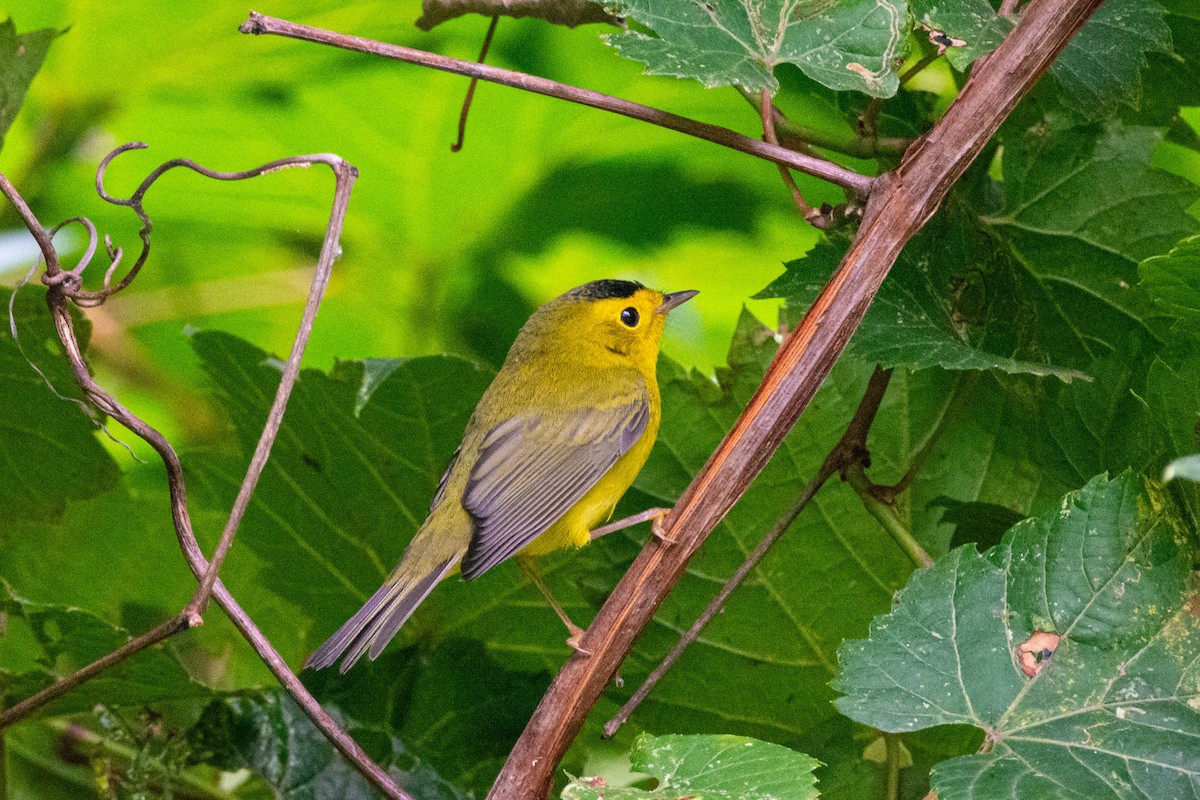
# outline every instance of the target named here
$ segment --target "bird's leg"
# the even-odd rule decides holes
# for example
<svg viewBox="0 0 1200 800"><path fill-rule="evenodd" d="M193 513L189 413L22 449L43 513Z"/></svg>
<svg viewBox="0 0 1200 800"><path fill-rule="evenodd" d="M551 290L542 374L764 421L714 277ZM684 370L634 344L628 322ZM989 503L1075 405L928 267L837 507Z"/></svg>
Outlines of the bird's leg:
<svg viewBox="0 0 1200 800"><path fill-rule="evenodd" d="M663 508L651 508L642 512L602 526L591 531L590 535L592 540L616 531L650 520L652 521L651 531L655 538L667 544L674 544L675 540L666 536L663 527L663 521L671 509Z"/></svg>
<svg viewBox="0 0 1200 800"><path fill-rule="evenodd" d="M570 634L567 643L572 649L585 655L591 655L591 653L580 646L585 630L574 624L554 597L542 579L536 564L532 558L518 556L516 560L521 571L539 591L567 628Z"/></svg>

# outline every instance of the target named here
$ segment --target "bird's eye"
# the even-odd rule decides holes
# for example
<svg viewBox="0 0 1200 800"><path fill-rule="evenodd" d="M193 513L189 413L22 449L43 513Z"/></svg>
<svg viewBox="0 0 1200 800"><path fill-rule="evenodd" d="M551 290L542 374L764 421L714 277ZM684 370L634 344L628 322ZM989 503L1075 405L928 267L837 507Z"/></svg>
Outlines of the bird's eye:
<svg viewBox="0 0 1200 800"><path fill-rule="evenodd" d="M631 328L636 327L640 319L638 311L632 307L628 307L623 309L620 315L622 323Z"/></svg>

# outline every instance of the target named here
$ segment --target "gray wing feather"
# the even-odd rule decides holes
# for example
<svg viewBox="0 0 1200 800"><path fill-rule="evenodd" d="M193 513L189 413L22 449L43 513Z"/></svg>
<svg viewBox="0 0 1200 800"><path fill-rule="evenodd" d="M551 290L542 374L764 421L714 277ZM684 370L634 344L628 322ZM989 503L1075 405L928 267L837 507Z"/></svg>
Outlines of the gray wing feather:
<svg viewBox="0 0 1200 800"><path fill-rule="evenodd" d="M533 415L510 418L487 433L462 499L464 507L475 519L474 534L461 564L463 578L471 580L512 555L548 529L588 491L644 433L649 419L648 397L642 396L626 405L603 409L585 409L553 415Z"/></svg>

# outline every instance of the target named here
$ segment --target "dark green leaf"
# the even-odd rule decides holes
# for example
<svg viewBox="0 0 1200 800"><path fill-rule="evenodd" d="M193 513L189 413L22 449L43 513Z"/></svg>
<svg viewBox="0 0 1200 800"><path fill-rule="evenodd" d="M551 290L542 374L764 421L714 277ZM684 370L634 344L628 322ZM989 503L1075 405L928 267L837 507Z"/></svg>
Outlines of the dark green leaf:
<svg viewBox="0 0 1200 800"><path fill-rule="evenodd" d="M658 784L653 790L595 785L595 779L577 777L563 792L563 800L685 800L815 800L819 795L812 772L819 764L816 760L776 744L740 736L718 735L677 735L653 736L643 733L634 744L630 757L633 771L653 776Z"/></svg>
<svg viewBox="0 0 1200 800"><path fill-rule="evenodd" d="M128 633L87 612L78 609L34 603L17 596L7 584L3 584L2 609L8 616L0 662L0 698L8 707L125 644L129 638ZM161 647L145 650L115 666L51 703L37 714L43 716L88 710L97 704L117 706L138 705L157 701L205 697L210 691L191 679L171 652Z"/></svg>
<svg viewBox="0 0 1200 800"><path fill-rule="evenodd" d="M90 414L76 402L79 394L45 303L45 291L39 287L27 287L18 294L13 314L20 347L13 341L8 324L0 326L0 395L5 399L0 414L0 450L10 455L0 461L0 518L10 521L21 519L52 520L63 513L68 496L80 499L91 497L111 487L118 478L117 466L97 440L98 429ZM76 326L81 348L87 348L91 325L77 317ZM12 292L0 289L0 305L6 312ZM0 529L0 545L13 531Z"/></svg>
<svg viewBox="0 0 1200 800"><path fill-rule="evenodd" d="M460 359L437 357L371 365L367 372L358 364L342 363L332 376L306 369L297 385L276 444L237 540L256 552L267 568L262 580L281 597L309 609L328 635L371 594L396 563L406 541L425 517L436 486L490 375ZM278 362L240 339L217 333L199 333L192 340L232 420L244 453L252 452L279 378ZM242 459L209 457L197 469L217 508L229 501L241 480Z"/></svg>
<svg viewBox="0 0 1200 800"><path fill-rule="evenodd" d="M645 62L647 73L699 79L705 86L737 85L754 92L766 88L773 96L780 86L773 73L777 65L792 62L813 79L835 90L859 90L877 98L895 95L899 81L892 65L902 43L906 9L903 0L845 0L779 0L765 5L741 0L620 0L611 5L618 14L630 16L656 31L658 39L631 30L605 38L626 57Z"/></svg>
<svg viewBox="0 0 1200 800"><path fill-rule="evenodd" d="M1129 128L1113 123L1105 127L1061 129L1041 124L1004 137L1003 171L1004 211L984 218L1004 238L1025 275L1020 284L1023 305L1032 310L1046 339L1059 341L1058 348L1088 361L1127 342L1130 337L1162 336L1165 327L1146 292L1137 285L1136 264L1149 256L1163 253L1200 227L1186 209L1200 194L1195 185L1151 166L1151 157L1161 133L1148 128Z"/></svg>
<svg viewBox="0 0 1200 800"><path fill-rule="evenodd" d="M977 59L995 49L1013 27L1014 22L998 15L992 5L985 0L913 0L912 13L916 22L935 32L939 31L964 43L949 47L946 51L946 58L957 70L964 71Z"/></svg>
<svg viewBox="0 0 1200 800"><path fill-rule="evenodd" d="M64 32L51 29L45 29L18 35L12 18L0 24L0 146L3 146L4 137L20 109L27 89L40 68L52 41Z"/></svg>
<svg viewBox="0 0 1200 800"><path fill-rule="evenodd" d="M1061 509L1016 525L1001 544L980 557L971 546L955 550L930 569L916 574L897 599L897 610L873 622L869 639L844 643L839 655L842 667L834 687L846 693L837 706L854 719L888 730L914 730L941 724L968 723L987 731L994 744L988 753L948 761L934 770L933 787L942 799L1030 797L1153 798L1185 796L1200 770L1200 760L1190 742L1199 723L1200 687L1193 667L1200 656L1200 625L1189 602L1191 548L1169 501L1160 490L1128 474L1113 480L1099 477L1065 499Z"/></svg>
<svg viewBox="0 0 1200 800"><path fill-rule="evenodd" d="M1015 267L964 214L942 214L906 246L851 341L851 352L857 357L889 367L904 366L917 370L936 366L954 370L1000 369L1006 372L1053 375L1064 380L1084 377L1079 371L1054 366L1050 359L1062 357L1060 364L1079 360L1073 353L1054 353L1054 344L1036 330L1036 316L1022 309L1013 287ZM787 264L787 271L756 297L787 297L790 306L807 309L837 267L844 248L839 244L821 243L804 258Z"/></svg>
<svg viewBox="0 0 1200 800"><path fill-rule="evenodd" d="M214 700L188 735L198 760L229 772L247 768L264 779L278 800L371 800L380 796L334 747L283 691L277 690ZM429 765L412 756L397 739L377 730L352 725L348 727L376 762L385 768L401 787L423 800L462 800L468 796L442 779ZM335 709L331 713L342 726L347 722Z"/></svg>
<svg viewBox="0 0 1200 800"><path fill-rule="evenodd" d="M1109 0L1099 7L1091 18L1068 43L1051 68L1066 105L1085 119L1095 119L1111 115L1120 102L1137 108L1142 96L1141 69L1146 66L1147 53L1171 53L1172 33L1164 20L1165 8L1155 0Z"/></svg>
<svg viewBox="0 0 1200 800"><path fill-rule="evenodd" d="M487 791L548 684L549 674L511 671L491 656L479 641L453 639L390 650L374 662L362 662L344 676L333 670L305 674L307 685L325 706L335 706L357 725L395 737L413 757L453 784L481 796Z"/></svg>

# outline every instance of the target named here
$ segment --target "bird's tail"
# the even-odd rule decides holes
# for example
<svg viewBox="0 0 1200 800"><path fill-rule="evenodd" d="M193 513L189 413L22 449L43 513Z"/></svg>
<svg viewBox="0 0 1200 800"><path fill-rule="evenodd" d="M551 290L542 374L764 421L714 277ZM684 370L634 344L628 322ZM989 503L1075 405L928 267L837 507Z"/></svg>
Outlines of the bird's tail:
<svg viewBox="0 0 1200 800"><path fill-rule="evenodd" d="M417 607L451 568L456 561L452 559L438 564L433 570L415 580L403 574L393 574L369 600L336 632L308 658L304 667L318 669L328 667L341 658L340 672L344 674L366 652L373 661Z"/></svg>

